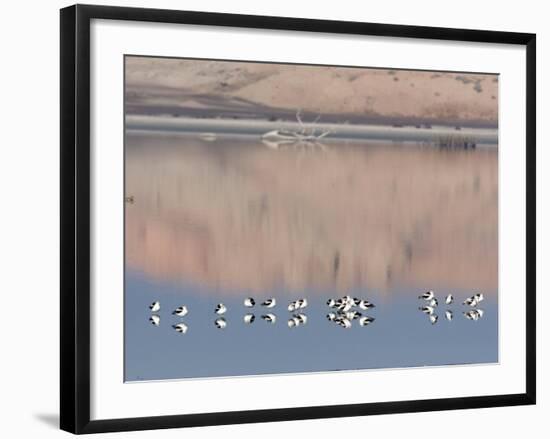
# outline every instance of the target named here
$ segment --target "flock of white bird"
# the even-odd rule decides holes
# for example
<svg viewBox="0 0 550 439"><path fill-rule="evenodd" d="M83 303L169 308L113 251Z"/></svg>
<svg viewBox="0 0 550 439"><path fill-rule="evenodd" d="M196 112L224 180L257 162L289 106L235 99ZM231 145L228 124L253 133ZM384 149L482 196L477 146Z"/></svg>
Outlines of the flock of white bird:
<svg viewBox="0 0 550 439"><path fill-rule="evenodd" d="M352 322L358 319L360 326L367 326L376 320L374 317L363 315L362 312L357 310L356 307L365 311L376 307L375 305L365 299L353 298L347 295L337 299L330 299L326 302L328 307L334 310L334 311L328 313L326 318L330 321L343 328L348 329L352 327Z"/></svg>
<svg viewBox="0 0 550 439"><path fill-rule="evenodd" d="M326 304L332 310L326 316L328 320L345 329L351 328L353 321L358 320L360 326L369 326L376 318L366 315L362 312L376 308L374 304L365 299L353 298L349 294L340 298L328 300ZM293 328L305 325L309 319L304 312L309 303L305 297L290 302L286 308L290 315L287 321L287 327ZM427 315L432 325L438 322L438 316L437 312L439 302L432 290L420 294L417 299L424 301L423 305L418 308L421 312ZM477 307L485 298L482 293L477 293L467 299L462 304L471 308L463 312L464 317L469 320L476 321L483 317L484 311ZM267 311L260 313L260 318L267 323L276 324L277 316L271 311L277 304L276 298L270 298L262 302L259 306ZM173 310L172 314L181 320L171 326L178 333L185 334L189 329L183 319L190 311L184 304ZM229 310L224 303L218 303L213 310L216 317L213 324L219 329L225 329L228 323L224 315ZM161 309L160 301L155 301L149 307L151 314L149 320L153 326L159 326L161 321L159 313ZM454 302L453 294L448 294L443 301L447 307L444 313L446 320L451 321L454 315L450 307ZM245 324L252 324L256 319L255 313L249 312L244 315L243 320ZM243 303L245 308L252 309L257 305L253 297L247 297Z"/></svg>
<svg viewBox="0 0 550 439"><path fill-rule="evenodd" d="M261 319L266 322L271 324L275 324L277 319L275 314L268 312L260 315ZM277 302L275 298L270 298L261 303L261 306L267 309L275 308ZM248 312L243 318L244 323L248 324L252 324L255 320L255 313ZM254 308L256 304L255 299L251 297L244 299L244 306L247 308Z"/></svg>
<svg viewBox="0 0 550 439"><path fill-rule="evenodd" d="M428 316L429 320L432 325L438 323L438 314L436 313L439 303L433 291L429 290L418 296L418 299L425 301L425 304L419 307L419 310ZM484 297L482 293L477 293L472 296L467 298L462 304L472 308L463 312L464 317L469 320L476 321L483 317L484 311L478 307L479 303L483 301ZM444 302L447 307L444 314L447 321L451 321L454 315L452 310L448 308L454 303L454 298L452 294L448 294L445 298Z"/></svg>
<svg viewBox="0 0 550 439"><path fill-rule="evenodd" d="M307 322L307 315L301 311L309 305L306 298L302 298L290 302L287 308L289 312L293 313L287 322L289 328L305 325ZM214 321L214 325L219 329L225 329L228 323L224 315L228 309L226 305L222 303L218 303L214 309L214 313L218 316ZM149 307L151 314L149 320L153 326L160 326L160 317L159 312L161 308L159 301L155 301ZM264 321L271 324L275 324L277 319L276 315L272 312L265 312L259 316ZM185 305L181 305L172 312L172 315L182 318L188 314L188 309ZM262 308L269 310L275 307L277 303L276 298L270 298L259 304ZM188 327L183 320L171 326L178 332L184 334L188 331ZM245 324L252 324L256 318L254 313L250 312L244 315L243 320ZM250 297L245 299L243 304L247 308L255 308L256 302L254 298Z"/></svg>

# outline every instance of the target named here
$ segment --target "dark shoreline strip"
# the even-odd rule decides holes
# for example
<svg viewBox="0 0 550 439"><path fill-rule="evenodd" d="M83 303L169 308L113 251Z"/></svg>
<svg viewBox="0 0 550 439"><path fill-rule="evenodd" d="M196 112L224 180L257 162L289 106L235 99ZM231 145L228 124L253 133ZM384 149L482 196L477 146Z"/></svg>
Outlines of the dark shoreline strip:
<svg viewBox="0 0 550 439"><path fill-rule="evenodd" d="M125 130L134 131L161 131L179 133L195 133L199 135L250 135L259 137L271 131L278 130L285 130L299 132L304 126L309 134L313 130L318 135L327 130L331 132L321 140L325 142L335 140L366 140L427 142L440 143L446 139L463 139L485 145L498 145L498 130L489 128L465 128L457 129L453 127L436 125L427 127L407 126L334 124L321 123L300 125L296 122L276 122L252 120L200 119L151 116L143 116L127 115Z"/></svg>

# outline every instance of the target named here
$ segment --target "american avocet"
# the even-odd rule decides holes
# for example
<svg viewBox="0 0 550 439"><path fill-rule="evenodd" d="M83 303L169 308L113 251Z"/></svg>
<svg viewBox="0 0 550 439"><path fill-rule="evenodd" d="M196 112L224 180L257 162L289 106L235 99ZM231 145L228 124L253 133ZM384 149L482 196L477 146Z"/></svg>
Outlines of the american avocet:
<svg viewBox="0 0 550 439"><path fill-rule="evenodd" d="M218 329L225 329L227 326L227 321L222 317L219 318L214 321L215 325Z"/></svg>
<svg viewBox="0 0 550 439"><path fill-rule="evenodd" d="M177 332L184 334L187 332L188 328L186 324L182 322L179 323L172 326Z"/></svg>
<svg viewBox="0 0 550 439"><path fill-rule="evenodd" d="M430 290L425 292L419 296L417 297L420 299L425 299L423 300L429 301L433 299L434 297L434 292Z"/></svg>
<svg viewBox="0 0 550 439"><path fill-rule="evenodd" d="M269 323L270 323L274 324L276 321L276 317L274 314L270 313L263 315L260 317L265 321Z"/></svg>
<svg viewBox="0 0 550 439"><path fill-rule="evenodd" d="M227 310L227 307L222 303L220 303L216 305L215 312L216 314L220 315L224 314Z"/></svg>
<svg viewBox="0 0 550 439"><path fill-rule="evenodd" d="M359 320L359 324L362 326L366 326L373 322L375 319L375 318L368 316L361 316Z"/></svg>
<svg viewBox="0 0 550 439"><path fill-rule="evenodd" d="M426 305L428 306L424 306L417 308L424 313L431 315L434 313L434 308L432 306Z"/></svg>
<svg viewBox="0 0 550 439"><path fill-rule="evenodd" d="M275 307L276 303L276 299L275 298L271 298L266 300L262 303L262 306L269 308L271 308Z"/></svg>
<svg viewBox="0 0 550 439"><path fill-rule="evenodd" d="M184 305L182 305L180 306L174 310L172 314L182 317L188 314L188 310L186 306Z"/></svg>

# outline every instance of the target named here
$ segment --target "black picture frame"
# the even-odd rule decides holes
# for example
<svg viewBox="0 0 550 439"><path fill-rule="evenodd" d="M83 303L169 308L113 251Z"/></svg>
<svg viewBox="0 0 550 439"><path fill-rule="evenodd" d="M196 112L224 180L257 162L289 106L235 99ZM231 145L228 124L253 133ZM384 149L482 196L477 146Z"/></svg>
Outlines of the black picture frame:
<svg viewBox="0 0 550 439"><path fill-rule="evenodd" d="M536 272L536 190L535 186L536 136L536 34L352 22L167 10L80 5L75 5L60 10L60 101L61 231L60 304L61 308L60 357L60 427L75 434L276 421L462 409L535 404L536 398ZM510 44L526 47L526 176L526 358L525 393L502 395L326 406L144 417L124 419L90 420L90 409L90 162L90 23L94 19L170 23L327 33Z"/></svg>

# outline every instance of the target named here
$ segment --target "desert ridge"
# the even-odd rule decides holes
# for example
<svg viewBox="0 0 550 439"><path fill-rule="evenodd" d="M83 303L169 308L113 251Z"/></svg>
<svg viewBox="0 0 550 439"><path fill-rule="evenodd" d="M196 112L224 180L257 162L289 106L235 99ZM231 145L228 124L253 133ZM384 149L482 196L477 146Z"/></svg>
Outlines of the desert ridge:
<svg viewBox="0 0 550 439"><path fill-rule="evenodd" d="M322 115L322 119L337 123L342 123L367 120L394 119L426 120L461 125L474 123L496 126L498 119L498 75L367 68L349 68L304 65L217 61L186 59L126 57L126 100L128 112L142 114L163 111L176 115L243 118L260 115L268 119L291 120L298 108L305 113Z"/></svg>

